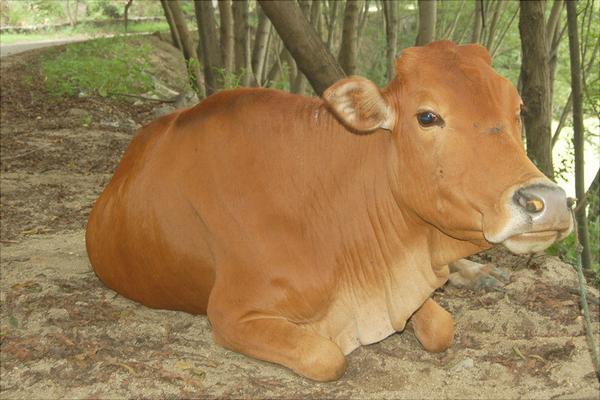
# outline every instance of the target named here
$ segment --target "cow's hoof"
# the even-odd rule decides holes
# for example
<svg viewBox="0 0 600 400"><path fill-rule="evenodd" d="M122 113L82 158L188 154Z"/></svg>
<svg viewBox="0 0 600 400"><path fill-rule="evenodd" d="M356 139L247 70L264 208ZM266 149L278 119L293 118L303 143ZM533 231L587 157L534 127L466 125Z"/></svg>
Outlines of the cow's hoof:
<svg viewBox="0 0 600 400"><path fill-rule="evenodd" d="M334 343L326 339L311 338L311 339L298 348L299 354L299 361L297 366L293 370L299 374L312 380L323 382L337 380L344 374L347 364L346 358L338 346Z"/></svg>
<svg viewBox="0 0 600 400"><path fill-rule="evenodd" d="M452 345L454 334L454 325L452 315L431 299L428 299L414 315L411 319L415 335L425 350L435 353L446 351Z"/></svg>
<svg viewBox="0 0 600 400"><path fill-rule="evenodd" d="M508 274L501 270L491 263L485 264L480 264L466 259L462 259L449 264L450 272L451 272L448 278L449 284L456 287L477 290L482 289L486 291L501 290L504 285L504 282L508 281Z"/></svg>

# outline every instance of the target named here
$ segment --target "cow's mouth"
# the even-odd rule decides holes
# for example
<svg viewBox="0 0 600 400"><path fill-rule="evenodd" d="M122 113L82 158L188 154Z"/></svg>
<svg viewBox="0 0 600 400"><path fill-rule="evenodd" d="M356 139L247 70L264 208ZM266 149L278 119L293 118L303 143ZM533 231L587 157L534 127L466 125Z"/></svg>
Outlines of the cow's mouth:
<svg viewBox="0 0 600 400"><path fill-rule="evenodd" d="M540 231L521 233L510 237L502 242L511 252L518 254L530 253L542 251L558 240L562 239L571 229L566 229L564 230L550 230Z"/></svg>

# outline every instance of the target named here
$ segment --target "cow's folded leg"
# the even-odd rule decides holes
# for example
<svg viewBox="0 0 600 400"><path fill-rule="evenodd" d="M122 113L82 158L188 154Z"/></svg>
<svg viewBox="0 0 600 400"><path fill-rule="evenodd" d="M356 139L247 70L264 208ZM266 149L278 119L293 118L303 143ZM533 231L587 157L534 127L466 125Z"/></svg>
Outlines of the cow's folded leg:
<svg viewBox="0 0 600 400"><path fill-rule="evenodd" d="M454 324L452 316L444 309L429 297L423 304L412 316L411 320L415 335L426 351L435 352L440 352L444 351L450 347L452 343L454 334Z"/></svg>
<svg viewBox="0 0 600 400"><path fill-rule="evenodd" d="M329 381L337 379L346 371L346 359L339 347L333 342L283 318L257 317L251 319L247 317L237 321L215 320L211 319L215 342L227 348L263 360L280 364L289 368L299 374L316 381Z"/></svg>
<svg viewBox="0 0 600 400"><path fill-rule="evenodd" d="M461 259L449 264L450 273L449 278L449 283L456 287L464 287L474 289L483 289L487 291L497 289L503 287L503 280L506 280L501 271L498 270L493 263L482 264L465 259Z"/></svg>

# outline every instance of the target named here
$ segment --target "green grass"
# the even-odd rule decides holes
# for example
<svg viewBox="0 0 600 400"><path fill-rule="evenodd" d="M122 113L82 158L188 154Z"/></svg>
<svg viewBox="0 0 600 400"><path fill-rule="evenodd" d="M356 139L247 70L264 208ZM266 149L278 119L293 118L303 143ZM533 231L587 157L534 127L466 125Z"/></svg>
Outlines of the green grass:
<svg viewBox="0 0 600 400"><path fill-rule="evenodd" d="M62 52L54 53L43 60L41 65L44 78L44 87L51 96L73 96L92 95L109 96L115 94L137 94L147 92L153 88L153 79L149 71L149 64L146 56L152 51L147 45L131 45L126 37L113 37L93 40L69 45Z"/></svg>

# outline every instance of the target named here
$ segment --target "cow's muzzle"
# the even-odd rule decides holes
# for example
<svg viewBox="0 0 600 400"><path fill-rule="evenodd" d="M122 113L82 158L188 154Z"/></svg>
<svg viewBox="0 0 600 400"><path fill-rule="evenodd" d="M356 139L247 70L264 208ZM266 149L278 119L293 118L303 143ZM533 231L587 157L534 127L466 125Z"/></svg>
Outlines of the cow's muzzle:
<svg viewBox="0 0 600 400"><path fill-rule="evenodd" d="M547 182L535 183L515 188L507 206L511 218L499 234L487 238L490 242L503 244L514 253L528 253L542 251L556 241L564 238L571 232L573 225L565 191L548 180Z"/></svg>

